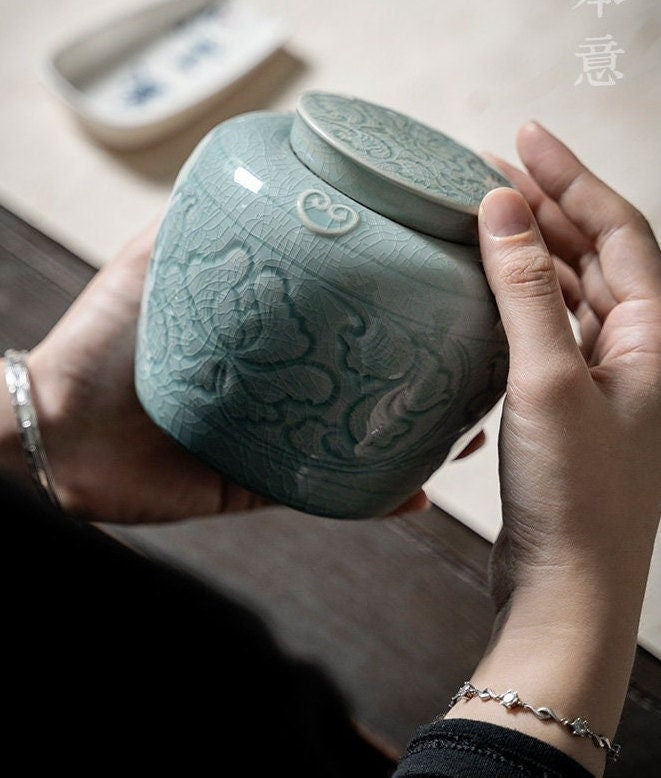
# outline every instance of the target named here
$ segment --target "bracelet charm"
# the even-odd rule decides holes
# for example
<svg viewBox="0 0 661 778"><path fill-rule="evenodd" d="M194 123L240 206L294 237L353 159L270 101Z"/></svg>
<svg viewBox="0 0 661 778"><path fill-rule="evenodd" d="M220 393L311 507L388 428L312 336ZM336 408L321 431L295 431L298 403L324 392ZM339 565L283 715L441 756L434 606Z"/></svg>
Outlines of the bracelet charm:
<svg viewBox="0 0 661 778"><path fill-rule="evenodd" d="M606 750L606 757L615 763L620 753L621 746L611 742L609 738L594 733L590 728L587 720L580 717L572 719L560 717L552 708L544 706L536 707L529 703L522 701L517 692L511 689L499 694L488 688L480 690L466 680L450 700L449 708L453 707L461 699L469 700L476 697L484 701L493 701L497 702L509 710L518 709L531 713L541 720L551 720L563 726L571 735L584 738L589 738L596 747Z"/></svg>

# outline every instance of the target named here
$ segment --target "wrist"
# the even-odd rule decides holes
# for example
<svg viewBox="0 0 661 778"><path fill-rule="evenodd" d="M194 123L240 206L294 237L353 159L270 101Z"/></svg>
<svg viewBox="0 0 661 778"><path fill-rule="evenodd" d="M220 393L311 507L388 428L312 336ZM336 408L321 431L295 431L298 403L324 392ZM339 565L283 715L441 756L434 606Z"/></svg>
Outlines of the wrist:
<svg viewBox="0 0 661 778"><path fill-rule="evenodd" d="M479 689L489 688L498 693L515 690L520 699L536 707L550 707L562 718L587 720L591 731L613 741L627 690L636 644L637 631L646 575L639 574L635 581L620 579L619 570L613 584L604 590L602 583L568 575L565 580L546 581L535 588L518 588L498 618L489 647L469 681ZM595 774L602 772L605 761L605 752L593 746L589 740L572 736L567 729L552 721L540 721L532 714L519 709L509 710L495 702L475 699L459 701L448 713L447 717L481 720L518 730L547 742L565 752Z"/></svg>

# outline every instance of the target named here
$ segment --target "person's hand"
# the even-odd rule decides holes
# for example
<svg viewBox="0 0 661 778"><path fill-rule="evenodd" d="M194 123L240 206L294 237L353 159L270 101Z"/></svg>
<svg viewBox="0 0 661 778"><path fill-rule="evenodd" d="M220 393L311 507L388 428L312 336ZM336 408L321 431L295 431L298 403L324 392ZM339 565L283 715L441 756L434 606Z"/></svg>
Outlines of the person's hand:
<svg viewBox="0 0 661 778"><path fill-rule="evenodd" d="M28 355L33 397L58 496L66 512L91 520L119 522L157 522L210 514L245 510L266 505L266 501L231 482L185 451L148 418L137 398L134 387L134 362L136 329L143 286L156 232L155 224L130 243L116 258L100 271L48 336ZM27 475L15 440L6 458L0 457L0 464ZM428 504L425 495L420 491L397 510L419 510ZM16 438L13 417L6 426L12 438Z"/></svg>
<svg viewBox="0 0 661 778"><path fill-rule="evenodd" d="M499 439L503 527L492 556L492 588L498 613L489 646L470 681L478 689L515 690L524 702L552 708L561 716L586 718L593 732L613 740L626 693L635 650L639 618L661 506L661 255L652 231L640 213L587 170L565 146L536 124L527 124L518 135L518 149L528 175L504 163L497 163L521 192L501 188L488 194L480 207L480 241L485 271L497 302L510 347L510 366ZM595 774L603 772L605 752L553 722L537 720L533 715L475 698L457 703L445 717L476 719L514 728L548 742L569 754ZM565 306L577 314L582 344L576 344Z"/></svg>
<svg viewBox="0 0 661 778"><path fill-rule="evenodd" d="M130 522L168 520L228 510L241 510L259 504L257 497L228 482L178 446L153 424L141 408L134 390L134 355L136 327L144 279L156 230L155 225L143 232L97 275L47 337L28 356L32 388L45 445L63 508L72 514L95 520Z"/></svg>
<svg viewBox="0 0 661 778"><path fill-rule="evenodd" d="M501 189L489 194L481 207L480 230L484 264L510 344L511 360L500 437L500 468L504 529L494 554L493 575L498 605L505 603L513 587L535 586L541 578L562 580L577 570L610 571L615 559L620 569L645 567L661 510L661 252L649 226L640 213L587 170L569 150L537 124L523 126L518 137L519 152L528 175L503 162L496 162L528 201L537 221L519 193ZM579 320L581 347L577 346L567 317L565 302Z"/></svg>

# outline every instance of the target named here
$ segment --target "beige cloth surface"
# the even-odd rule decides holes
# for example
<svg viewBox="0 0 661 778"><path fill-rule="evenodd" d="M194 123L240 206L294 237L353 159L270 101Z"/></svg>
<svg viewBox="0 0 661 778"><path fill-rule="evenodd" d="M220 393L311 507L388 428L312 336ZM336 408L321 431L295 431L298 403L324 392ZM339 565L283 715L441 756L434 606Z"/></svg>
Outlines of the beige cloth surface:
<svg viewBox="0 0 661 778"><path fill-rule="evenodd" d="M40 81L39 68L47 54L74 35L122 11L149 4L145 0L0 0L0 37L2 120L0 127L0 201L98 267L108 260L133 233L162 211L178 168L207 129L228 116L255 109L291 110L302 89L317 88L351 94L398 109L440 129L477 150L488 149L515 161L514 132L527 118L536 118L565 140L585 162L646 213L657 233L661 235L661 179L658 173L661 118L661 6L657 0L583 0L499 0L336 0L323 4L302 0L252 0L252 5L282 19L290 32L287 48L206 118L174 137L142 152L112 152L95 143ZM498 420L496 413L487 425L491 443L466 462L447 465L428 485L431 498L489 538L495 537L500 520L495 444ZM661 555L657 554L641 630L641 642L661 657ZM590 39L611 35L619 53L601 75L586 57ZM611 86L589 83L611 78Z"/></svg>
<svg viewBox="0 0 661 778"><path fill-rule="evenodd" d="M604 6L601 20L596 5L573 7L575 0L499 0L408 0L336 0L321 5L304 0L252 0L253 5L281 18L290 31L288 53L222 105L213 117L171 140L141 153L114 153L100 147L87 137L38 78L39 67L49 52L76 34L123 11L149 4L147 0L0 0L0 30L2 117L0 128L0 199L97 266L103 263L139 228L163 207L176 171L204 130L227 115L255 108L293 109L298 94L305 88L321 88L353 94L397 108L447 132L477 150L488 149L515 160L513 140L517 126L533 116L565 139L589 164L645 212L659 231L661 227L661 184L655 164L659 155L659 127L661 123L661 8L657 0L629 0ZM617 56L617 68L624 76L613 86L574 85L583 67L577 54L585 38L611 34L625 53Z"/></svg>

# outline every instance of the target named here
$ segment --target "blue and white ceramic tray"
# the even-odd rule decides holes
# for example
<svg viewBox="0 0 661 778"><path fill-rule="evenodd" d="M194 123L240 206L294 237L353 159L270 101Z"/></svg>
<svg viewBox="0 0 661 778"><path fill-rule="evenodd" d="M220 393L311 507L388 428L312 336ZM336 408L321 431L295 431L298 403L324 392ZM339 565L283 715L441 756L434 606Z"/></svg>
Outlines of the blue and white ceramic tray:
<svg viewBox="0 0 661 778"><path fill-rule="evenodd" d="M275 52L284 43L284 29L278 21L257 12L241 0L166 0L110 22L75 39L58 50L47 60L44 77L91 132L108 145L116 147L134 147L147 144L175 131L201 113L226 93L244 76Z"/></svg>

